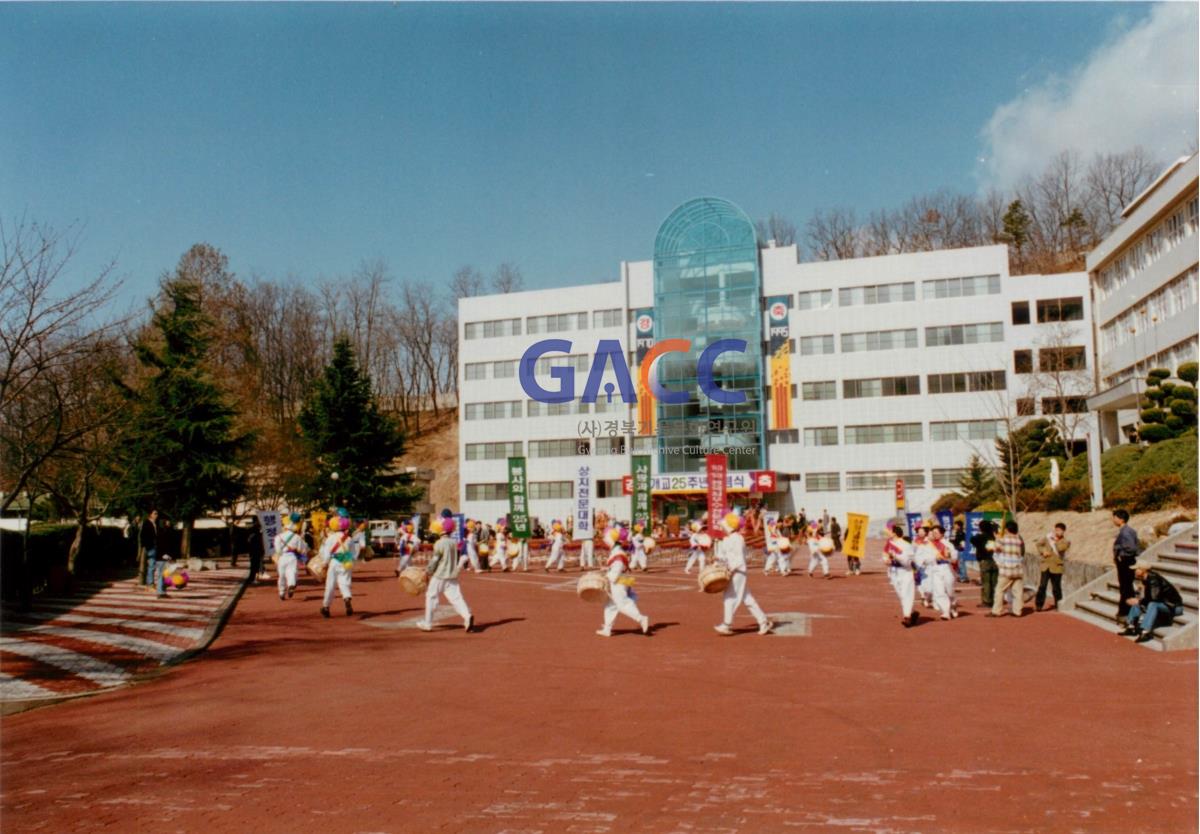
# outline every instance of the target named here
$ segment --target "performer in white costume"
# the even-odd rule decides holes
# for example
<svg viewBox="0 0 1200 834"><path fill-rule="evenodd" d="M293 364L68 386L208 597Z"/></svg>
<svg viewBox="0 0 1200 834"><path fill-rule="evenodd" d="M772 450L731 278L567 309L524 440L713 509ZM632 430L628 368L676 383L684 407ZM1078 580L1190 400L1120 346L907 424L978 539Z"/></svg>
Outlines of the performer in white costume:
<svg viewBox="0 0 1200 834"><path fill-rule="evenodd" d="M827 555L820 550L819 542L823 535L819 526L814 523L809 526L807 533L807 544L810 554L810 560L808 568L808 576L813 576L816 569L819 565L822 570L822 574L826 579L830 578L830 570Z"/></svg>
<svg viewBox="0 0 1200 834"><path fill-rule="evenodd" d="M469 563L473 571L477 574L481 572L481 568L477 550L478 534L478 524L473 520L466 520L466 535L464 552L460 557L458 566L460 570Z"/></svg>
<svg viewBox="0 0 1200 834"><path fill-rule="evenodd" d="M502 573L508 570L507 553L507 542L506 529L504 519L498 519L495 530L495 541L493 553L489 561L489 571L493 562L498 563Z"/></svg>
<svg viewBox="0 0 1200 834"><path fill-rule="evenodd" d="M553 520L551 527L551 544L550 553L546 561L544 569L548 572L552 569L562 572L565 566L565 538L561 521Z"/></svg>
<svg viewBox="0 0 1200 834"><path fill-rule="evenodd" d="M685 566L685 573L689 574L693 565L698 562L698 566L700 570L704 569L706 562L705 550L701 543L700 535L701 533L701 524L697 521L692 521L689 525L689 544L688 559Z"/></svg>
<svg viewBox="0 0 1200 834"><path fill-rule="evenodd" d="M630 561L630 570L636 570L646 571L648 565L646 552L644 548L643 524L635 524L633 528L634 532L631 540L633 551Z"/></svg>
<svg viewBox="0 0 1200 834"><path fill-rule="evenodd" d="M596 632L599 636L609 637L612 633L612 627L619 613L624 615L637 622L643 634L649 634L649 618L641 613L637 604L637 596L632 589L633 577L628 575L629 558L622 545L628 541L628 531L623 528L610 528L605 535L610 548L607 564L610 597L605 605L603 627Z"/></svg>
<svg viewBox="0 0 1200 834"><path fill-rule="evenodd" d="M773 567L777 568L782 576L782 565L783 557L780 548L780 537L776 522L772 521L768 523L764 539L765 557L763 569L764 575L768 575Z"/></svg>
<svg viewBox="0 0 1200 834"><path fill-rule="evenodd" d="M768 635L774 626L749 591L747 580L746 544L744 538L738 530L741 524L741 518L733 513L728 513L721 522L728 534L716 547L715 559L725 564L731 572L731 580L725 589L723 598L724 618L722 623L714 627L717 632L724 635L732 634L732 621L737 608L743 604L759 624L759 635Z"/></svg>
<svg viewBox="0 0 1200 834"><path fill-rule="evenodd" d="M439 536L425 571L429 577L426 593L426 608L425 619L417 624L422 631L433 631L433 617L440 596L444 596L463 620L465 629L468 633L473 631L474 618L462 594L458 579L460 564L456 543L452 537L455 527L454 519L445 517L432 520L430 530Z"/></svg>
<svg viewBox="0 0 1200 834"><path fill-rule="evenodd" d="M329 520L330 530L322 544L321 553L322 557L327 560L326 581L321 610L322 617L330 618L330 607L336 586L344 602L346 616L352 615L352 570L355 557L355 549L350 530L350 518L340 515L336 515Z"/></svg>
<svg viewBox="0 0 1200 834"><path fill-rule="evenodd" d="M934 605L944 621L958 616L955 590L956 586L958 554L953 546L943 538L945 531L941 524L935 524L930 530L929 543L935 552L935 562L932 572L932 596Z"/></svg>
<svg viewBox="0 0 1200 834"><path fill-rule="evenodd" d="M937 559L937 551L932 546L929 540L929 522L924 522L917 531L913 541L914 553L913 563L916 572L917 594L925 608L932 607L933 587L933 569L936 565Z"/></svg>
<svg viewBox="0 0 1200 834"><path fill-rule="evenodd" d="M299 560L307 557L308 547L303 537L296 529L303 517L298 513L291 513L283 525L283 530L274 538L274 551L277 555L278 591L281 600L292 597L297 583L297 568Z"/></svg>
<svg viewBox="0 0 1200 834"><path fill-rule="evenodd" d="M595 536L580 541L580 568L583 570L595 567Z"/></svg>
<svg viewBox="0 0 1200 834"><path fill-rule="evenodd" d="M912 544L905 540L902 526L894 525L891 531L891 537L885 545L883 556L888 569L889 580L901 604L902 612L902 623L906 628L916 624L920 615L914 610L915 594L915 582L913 568L914 550Z"/></svg>
<svg viewBox="0 0 1200 834"><path fill-rule="evenodd" d="M398 558L397 575L411 564L412 559L418 551L420 546L420 541L415 532L414 526L411 522L404 525L398 539L398 548L399 554Z"/></svg>

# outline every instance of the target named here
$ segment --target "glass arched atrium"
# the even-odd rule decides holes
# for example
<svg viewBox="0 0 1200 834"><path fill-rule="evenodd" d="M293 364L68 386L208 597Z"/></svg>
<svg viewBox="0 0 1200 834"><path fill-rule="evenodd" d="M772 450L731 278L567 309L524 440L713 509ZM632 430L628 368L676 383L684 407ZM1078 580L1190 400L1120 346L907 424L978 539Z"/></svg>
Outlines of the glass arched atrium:
<svg viewBox="0 0 1200 834"><path fill-rule="evenodd" d="M654 254L654 340L673 338L691 339L691 353L667 353L656 364L655 372L661 384L672 390L691 392L687 404L657 404L658 471L665 473L704 471L706 452L726 452L730 470L763 469L764 423L762 396L762 361L761 282L756 231L749 217L735 205L719 198L703 197L686 202L673 211L658 229ZM697 376L697 361L708 344L723 339L742 339L748 344L745 353L724 353L714 368L715 381L723 390L744 390L747 400L739 405L715 402L700 391Z"/></svg>

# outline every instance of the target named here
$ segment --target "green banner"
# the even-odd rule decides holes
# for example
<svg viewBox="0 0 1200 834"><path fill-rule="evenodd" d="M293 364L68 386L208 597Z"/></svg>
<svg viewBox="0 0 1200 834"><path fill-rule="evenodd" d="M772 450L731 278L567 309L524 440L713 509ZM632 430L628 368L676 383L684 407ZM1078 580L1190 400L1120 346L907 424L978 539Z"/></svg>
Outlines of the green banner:
<svg viewBox="0 0 1200 834"><path fill-rule="evenodd" d="M528 539L531 535L530 521L528 507L526 461L525 457L509 457L508 462L508 490L510 510L509 515L509 536L518 539Z"/></svg>
<svg viewBox="0 0 1200 834"><path fill-rule="evenodd" d="M649 525L651 513L651 456L632 456L632 522Z"/></svg>

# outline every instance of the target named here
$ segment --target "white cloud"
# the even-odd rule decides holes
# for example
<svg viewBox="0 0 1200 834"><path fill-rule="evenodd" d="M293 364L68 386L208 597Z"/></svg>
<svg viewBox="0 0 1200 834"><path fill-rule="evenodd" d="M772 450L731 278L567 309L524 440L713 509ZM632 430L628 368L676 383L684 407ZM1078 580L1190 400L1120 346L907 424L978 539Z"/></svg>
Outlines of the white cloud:
<svg viewBox="0 0 1200 834"><path fill-rule="evenodd" d="M981 132L984 148L980 174L984 184L1003 188L1012 186L1026 175L1040 172L1054 155L1065 149L1076 149L1086 157L1095 152L1118 152L1140 145L1163 161L1174 160L1196 141L1198 112L1198 78L1197 5L1189 2L1157 4L1146 18L1116 34L1093 53L1067 77L1050 77L997 108Z"/></svg>

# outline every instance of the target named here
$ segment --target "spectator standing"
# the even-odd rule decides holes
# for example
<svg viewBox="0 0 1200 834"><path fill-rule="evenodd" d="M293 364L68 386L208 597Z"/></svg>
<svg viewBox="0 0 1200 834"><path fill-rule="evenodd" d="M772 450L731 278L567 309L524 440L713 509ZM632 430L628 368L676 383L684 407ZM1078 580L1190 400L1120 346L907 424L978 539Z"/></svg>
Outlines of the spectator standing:
<svg viewBox="0 0 1200 834"><path fill-rule="evenodd" d="M252 521L248 546L250 578L251 583L257 582L262 569L264 554L264 547L261 524L256 513Z"/></svg>
<svg viewBox="0 0 1200 834"><path fill-rule="evenodd" d="M993 604L996 586L998 581L998 569L994 557L993 550L995 546L995 527L992 521L985 519L979 523L979 532L970 539L974 553L979 565L981 588L981 606L991 608Z"/></svg>
<svg viewBox="0 0 1200 834"><path fill-rule="evenodd" d="M1058 522L1052 532L1039 542L1039 554L1041 558L1041 575L1035 603L1036 611L1041 611L1046 600L1047 585L1051 584L1054 600L1054 607L1057 609L1062 599L1061 581L1064 570L1064 558L1071 544L1065 537L1066 525Z"/></svg>
<svg viewBox="0 0 1200 834"><path fill-rule="evenodd" d="M950 537L950 542L959 556L957 568L957 581L961 583L969 583L969 576L967 570L966 559L962 557L963 552L966 544L966 535L963 521L955 521L953 525L953 531Z"/></svg>
<svg viewBox="0 0 1200 834"><path fill-rule="evenodd" d="M1120 598L1118 609L1118 620L1123 620L1128 616L1130 604L1128 600L1135 597L1134 580L1134 566L1138 553L1138 540L1135 532L1129 525L1129 513L1123 509L1116 509L1112 515L1112 522L1118 529L1113 548L1113 558L1118 578Z"/></svg>
<svg viewBox="0 0 1200 834"><path fill-rule="evenodd" d="M1020 618L1023 604L1023 582L1025 545L1019 534L1017 522L1010 520L1005 523L1005 534L997 539L994 554L999 576L989 617L1001 617L1005 593L1012 593L1011 607L1013 616Z"/></svg>
<svg viewBox="0 0 1200 834"><path fill-rule="evenodd" d="M162 551L158 526L159 514L157 508L152 508L143 520L139 533L139 543L145 553L146 561L146 584L153 587L158 597L165 597L163 570L166 560L165 555Z"/></svg>
<svg viewBox="0 0 1200 834"><path fill-rule="evenodd" d="M1125 636L1136 636L1138 644L1153 639L1153 631L1156 625L1170 625L1176 617L1181 616L1183 612L1183 603L1180 593L1165 577L1153 570L1147 562L1140 561L1135 563L1133 570L1136 578L1142 585L1142 595L1140 599L1132 597L1126 601L1130 607L1127 617L1127 624L1121 634Z"/></svg>

